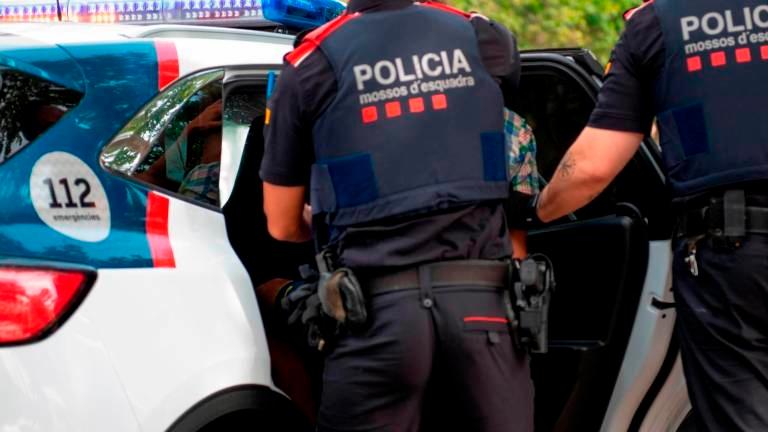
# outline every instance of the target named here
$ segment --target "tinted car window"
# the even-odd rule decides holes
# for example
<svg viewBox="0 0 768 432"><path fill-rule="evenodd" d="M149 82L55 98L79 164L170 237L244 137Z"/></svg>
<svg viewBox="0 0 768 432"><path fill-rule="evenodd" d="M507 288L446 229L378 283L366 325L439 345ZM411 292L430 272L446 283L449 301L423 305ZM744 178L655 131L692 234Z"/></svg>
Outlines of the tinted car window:
<svg viewBox="0 0 768 432"><path fill-rule="evenodd" d="M0 163L5 161L36 139L63 117L65 113L77 105L82 96L79 92L66 88L40 78L10 69L0 69Z"/></svg>
<svg viewBox="0 0 768 432"><path fill-rule="evenodd" d="M222 124L222 83L220 70L197 75L180 82L153 101L133 119L102 153L102 163L108 168L200 203L219 207L219 177L221 164Z"/></svg>

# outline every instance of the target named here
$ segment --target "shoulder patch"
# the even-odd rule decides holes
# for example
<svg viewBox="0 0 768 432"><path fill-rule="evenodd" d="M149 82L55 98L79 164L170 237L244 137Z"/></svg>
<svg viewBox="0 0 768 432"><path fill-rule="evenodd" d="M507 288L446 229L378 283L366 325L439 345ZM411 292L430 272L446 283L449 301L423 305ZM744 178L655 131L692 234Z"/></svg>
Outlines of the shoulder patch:
<svg viewBox="0 0 768 432"><path fill-rule="evenodd" d="M359 16L359 12L351 14L345 13L331 21L315 29L304 36L296 48L285 56L285 60L295 68L310 54L315 51L322 41L347 22Z"/></svg>
<svg viewBox="0 0 768 432"><path fill-rule="evenodd" d="M472 18L472 14L469 13L445 4L432 1L425 1L427 2L417 3L416 4L423 6L429 7L458 15L468 19Z"/></svg>
<svg viewBox="0 0 768 432"><path fill-rule="evenodd" d="M649 5L653 3L655 1L653 0L644 0L642 5L632 8L626 11L623 15L624 20L627 21L633 17L635 13Z"/></svg>

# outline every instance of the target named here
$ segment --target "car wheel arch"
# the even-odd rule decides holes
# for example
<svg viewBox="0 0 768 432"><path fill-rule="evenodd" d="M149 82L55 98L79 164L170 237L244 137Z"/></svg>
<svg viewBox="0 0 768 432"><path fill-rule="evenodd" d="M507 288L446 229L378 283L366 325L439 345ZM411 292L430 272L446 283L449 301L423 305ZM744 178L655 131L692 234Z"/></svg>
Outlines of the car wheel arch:
<svg viewBox="0 0 768 432"><path fill-rule="evenodd" d="M240 385L221 390L208 396L195 404L184 413L168 428L165 432L201 432L217 430L221 430L221 424L241 424L251 430L254 425L242 424L243 421L258 423L259 427L272 430L271 426L279 426L285 430L310 430L309 425L288 398L266 386L258 385Z"/></svg>

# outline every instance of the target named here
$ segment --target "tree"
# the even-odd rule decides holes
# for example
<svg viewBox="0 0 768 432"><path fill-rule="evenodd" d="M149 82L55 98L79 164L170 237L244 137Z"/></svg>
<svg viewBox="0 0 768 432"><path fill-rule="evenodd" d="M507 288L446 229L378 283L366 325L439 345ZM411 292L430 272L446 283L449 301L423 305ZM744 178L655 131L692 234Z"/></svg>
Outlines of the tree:
<svg viewBox="0 0 768 432"><path fill-rule="evenodd" d="M622 15L624 11L641 4L641 0L449 0L450 4L461 9L477 11L504 24L516 34L521 49L564 47L582 47L592 50L601 62L605 63L624 26Z"/></svg>

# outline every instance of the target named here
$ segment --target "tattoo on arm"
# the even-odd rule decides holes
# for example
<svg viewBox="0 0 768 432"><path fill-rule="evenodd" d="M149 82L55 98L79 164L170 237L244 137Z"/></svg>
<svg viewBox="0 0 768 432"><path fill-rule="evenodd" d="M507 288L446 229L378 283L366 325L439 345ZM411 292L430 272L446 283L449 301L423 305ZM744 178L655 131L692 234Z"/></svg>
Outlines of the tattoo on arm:
<svg viewBox="0 0 768 432"><path fill-rule="evenodd" d="M563 159L560 163L558 169L561 178L567 178L571 176L575 167L576 163L575 159L571 154L566 154Z"/></svg>

